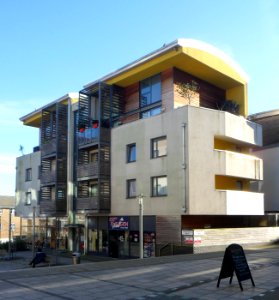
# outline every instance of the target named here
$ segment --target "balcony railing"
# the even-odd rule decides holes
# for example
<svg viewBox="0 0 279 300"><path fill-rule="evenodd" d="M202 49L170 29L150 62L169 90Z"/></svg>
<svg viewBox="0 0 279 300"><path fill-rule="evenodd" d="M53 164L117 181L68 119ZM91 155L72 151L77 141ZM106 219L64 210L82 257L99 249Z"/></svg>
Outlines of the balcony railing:
<svg viewBox="0 0 279 300"><path fill-rule="evenodd" d="M264 194L260 193L247 192L243 191L223 190L219 190L220 196L225 203L226 211L226 215L264 215Z"/></svg>
<svg viewBox="0 0 279 300"><path fill-rule="evenodd" d="M82 197L78 197L76 203L76 209L79 210L86 210L105 211L110 211L110 202L109 197L101 196L99 197L85 197L87 198Z"/></svg>
<svg viewBox="0 0 279 300"><path fill-rule="evenodd" d="M78 165L77 170L77 177L79 178L90 177L105 176L109 176L110 172L110 163L107 161L101 161L99 166L98 162L95 162L86 164Z"/></svg>
<svg viewBox="0 0 279 300"><path fill-rule="evenodd" d="M89 128L84 130L84 132L79 132L77 133L77 137L78 145L81 146L89 144L93 144L98 142L100 140L104 142L109 142L110 140L110 130L106 128L100 127L96 128Z"/></svg>
<svg viewBox="0 0 279 300"><path fill-rule="evenodd" d="M52 154L56 152L56 139L54 138L48 141L44 142L42 142L42 143L40 147L41 147L41 155L42 157Z"/></svg>
<svg viewBox="0 0 279 300"><path fill-rule="evenodd" d="M255 180L263 180L263 164L262 160L256 157L249 155L228 151L218 150L214 150L214 156L216 163L217 168L215 169L216 174L220 175L231 176L250 179Z"/></svg>
<svg viewBox="0 0 279 300"><path fill-rule="evenodd" d="M56 172L54 171L49 171L47 172L42 172L41 177L41 184L46 184L55 183L56 179Z"/></svg>

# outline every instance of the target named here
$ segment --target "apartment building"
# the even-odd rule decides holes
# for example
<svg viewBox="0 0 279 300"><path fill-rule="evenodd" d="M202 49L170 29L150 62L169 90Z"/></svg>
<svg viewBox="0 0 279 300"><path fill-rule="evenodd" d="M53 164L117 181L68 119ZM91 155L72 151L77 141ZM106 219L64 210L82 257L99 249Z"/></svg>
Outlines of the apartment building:
<svg viewBox="0 0 279 300"><path fill-rule="evenodd" d="M143 200L143 218L144 256L160 255L167 249L182 251L189 248L196 252L224 247L231 242L246 242L247 232L257 231L259 226L269 226L264 213L264 194L251 190L252 183L263 180L262 160L254 156L251 150L263 145L261 126L246 119L248 110L247 87L247 76L239 66L219 50L207 44L192 40L179 39L85 86L79 93L78 103L74 110L68 95L35 112L21 118L25 125L37 126L41 133L41 187L40 214L60 221L59 228L67 237L70 249L82 248L86 252L121 257L139 257L140 220L139 199ZM230 237L221 234L220 228L233 231ZM265 235L259 230L257 241L262 242ZM51 176L53 168L56 172Z"/></svg>
<svg viewBox="0 0 279 300"><path fill-rule="evenodd" d="M263 146L255 151L254 154L263 160L264 164L264 181L260 185L260 189L265 195L265 209L266 213L271 214L276 216L276 220L278 219L277 215L279 211L279 201L278 197L279 191L278 183L279 179L279 166L278 162L279 154L279 109L270 111L263 112L248 116L250 120L257 123L261 125L263 130ZM278 224L278 220L276 223Z"/></svg>

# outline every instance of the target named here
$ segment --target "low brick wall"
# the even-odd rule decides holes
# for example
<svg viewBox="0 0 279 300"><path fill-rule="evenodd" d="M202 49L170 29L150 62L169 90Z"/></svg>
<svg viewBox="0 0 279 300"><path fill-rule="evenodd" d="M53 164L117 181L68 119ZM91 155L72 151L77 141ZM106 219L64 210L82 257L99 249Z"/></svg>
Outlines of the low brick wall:
<svg viewBox="0 0 279 300"><path fill-rule="evenodd" d="M279 227L258 227L254 228L235 228L213 229L194 229L193 252L196 253L202 253L218 251L223 251L229 245L233 243L239 244L245 248L245 246L268 244L272 243L279 239Z"/></svg>

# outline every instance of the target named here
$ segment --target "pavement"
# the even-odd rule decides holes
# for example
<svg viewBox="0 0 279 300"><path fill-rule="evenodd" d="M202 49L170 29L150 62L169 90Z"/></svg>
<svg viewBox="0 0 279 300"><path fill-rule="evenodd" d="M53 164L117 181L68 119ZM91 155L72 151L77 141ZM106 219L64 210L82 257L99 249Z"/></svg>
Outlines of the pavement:
<svg viewBox="0 0 279 300"><path fill-rule="evenodd" d="M160 300L173 299L214 299L224 299L228 300L239 299L256 300L260 299L279 300L279 246L267 248L244 249L255 284L254 288L250 279L242 282L243 292L240 288L235 275L230 285L229 278L222 279L219 288L216 286L225 252L181 255L140 259L100 261L93 262L81 257L81 264L73 264L72 257L52 256L51 265L42 265L35 268L30 267L31 252L17 252L12 260L0 260L0 299L10 300L17 299L71 300L76 299L84 300L91 299L145 300L156 299Z"/></svg>

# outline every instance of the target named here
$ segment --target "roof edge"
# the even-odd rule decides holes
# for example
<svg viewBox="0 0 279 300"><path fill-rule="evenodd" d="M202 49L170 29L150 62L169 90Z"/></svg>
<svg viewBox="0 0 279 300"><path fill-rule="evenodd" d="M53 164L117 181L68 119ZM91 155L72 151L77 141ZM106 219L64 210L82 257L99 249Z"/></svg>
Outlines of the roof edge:
<svg viewBox="0 0 279 300"><path fill-rule="evenodd" d="M72 99L75 98L79 98L79 93L77 92L71 92L67 94L66 94L59 98L45 105L38 109L37 109L30 113L21 117L19 120L23 122L27 119L35 115L40 112L47 107L48 107L57 103L61 102L70 98Z"/></svg>

